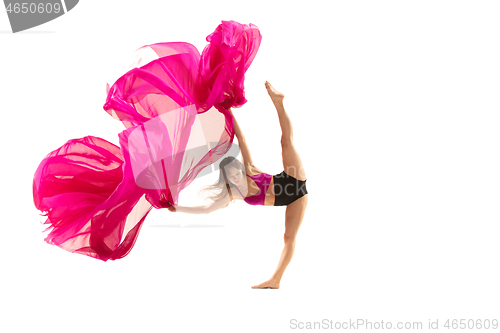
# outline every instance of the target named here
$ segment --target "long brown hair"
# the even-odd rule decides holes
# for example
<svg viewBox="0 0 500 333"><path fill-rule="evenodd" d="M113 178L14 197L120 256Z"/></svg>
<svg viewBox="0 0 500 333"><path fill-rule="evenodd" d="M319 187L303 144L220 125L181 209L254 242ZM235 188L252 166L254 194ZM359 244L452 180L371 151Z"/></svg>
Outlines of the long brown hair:
<svg viewBox="0 0 500 333"><path fill-rule="evenodd" d="M230 156L225 158L220 162L219 167L219 179L212 185L205 187L199 192L211 191L213 194L207 197L214 201L217 201L225 197L228 193L232 202L234 199L232 193L232 188L235 186L228 180L226 172L226 167L233 167L240 170L245 176L245 166L237 159Z"/></svg>

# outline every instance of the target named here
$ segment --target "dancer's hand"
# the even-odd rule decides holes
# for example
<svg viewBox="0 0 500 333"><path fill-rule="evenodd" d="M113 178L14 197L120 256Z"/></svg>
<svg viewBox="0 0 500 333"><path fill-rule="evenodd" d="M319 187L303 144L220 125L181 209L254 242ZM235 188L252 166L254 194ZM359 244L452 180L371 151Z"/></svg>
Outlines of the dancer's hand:
<svg viewBox="0 0 500 333"><path fill-rule="evenodd" d="M173 205L171 205L171 206L167 208L170 212L176 212L176 207Z"/></svg>

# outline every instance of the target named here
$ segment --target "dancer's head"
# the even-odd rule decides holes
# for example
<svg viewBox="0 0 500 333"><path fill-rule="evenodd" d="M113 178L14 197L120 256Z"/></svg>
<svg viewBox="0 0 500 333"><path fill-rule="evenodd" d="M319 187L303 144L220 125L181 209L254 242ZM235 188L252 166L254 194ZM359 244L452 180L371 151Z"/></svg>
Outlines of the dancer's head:
<svg viewBox="0 0 500 333"><path fill-rule="evenodd" d="M209 196L214 202L225 197L229 193L231 200L233 200L231 188L236 186L240 186L246 179L245 167L240 161L233 157L225 157L219 164L219 178L214 184L207 187L201 191L209 191L215 194Z"/></svg>
<svg viewBox="0 0 500 333"><path fill-rule="evenodd" d="M243 164L237 159L233 157L226 157L220 162L219 167L219 173L220 171L219 180L224 180L224 183L231 187L235 185L240 185L245 179L245 169Z"/></svg>

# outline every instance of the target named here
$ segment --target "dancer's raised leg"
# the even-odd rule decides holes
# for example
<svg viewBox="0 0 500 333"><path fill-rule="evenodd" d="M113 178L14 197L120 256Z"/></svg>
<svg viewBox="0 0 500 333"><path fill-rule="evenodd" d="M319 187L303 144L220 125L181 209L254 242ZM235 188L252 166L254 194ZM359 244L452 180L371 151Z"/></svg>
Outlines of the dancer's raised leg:
<svg viewBox="0 0 500 333"><path fill-rule="evenodd" d="M284 95L273 88L270 83L266 81L265 85L269 95L270 96L277 111L282 132L281 142L284 171L289 175L299 180L306 180L306 176L301 159L293 144L293 127L290 119L284 108L283 103Z"/></svg>

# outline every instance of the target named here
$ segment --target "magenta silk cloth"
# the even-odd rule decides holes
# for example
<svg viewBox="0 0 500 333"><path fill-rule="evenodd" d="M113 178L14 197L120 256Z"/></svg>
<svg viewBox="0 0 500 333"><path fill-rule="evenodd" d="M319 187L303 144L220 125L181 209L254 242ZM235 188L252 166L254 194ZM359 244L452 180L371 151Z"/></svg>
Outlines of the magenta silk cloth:
<svg viewBox="0 0 500 333"><path fill-rule="evenodd" d="M138 50L140 57L133 67L107 88L108 92L104 110L125 125L126 129L119 134L119 147L103 139L91 136L70 140L44 158L34 174L33 191L35 207L46 214L49 233L45 241L69 251L84 254L104 261L124 258L132 249L145 218L152 208L165 208L177 203L179 193L195 179L202 169L217 161L230 149L234 136L232 116L228 109L246 104L244 93L244 75L254 58L261 42L260 32L254 24L243 25L233 21L223 21L207 39L208 43L201 55L193 45L181 42L146 45Z"/></svg>

